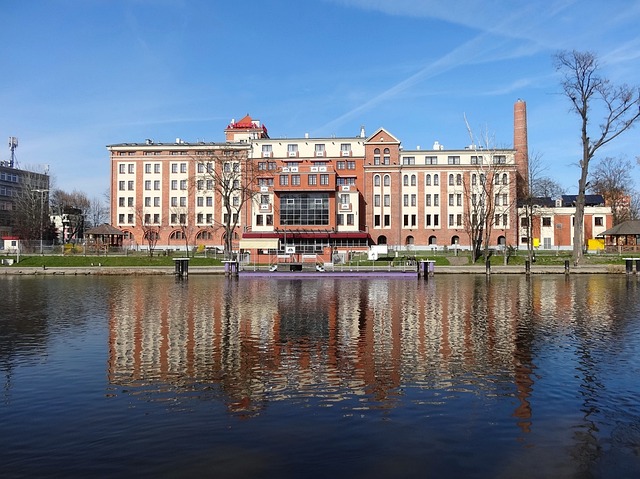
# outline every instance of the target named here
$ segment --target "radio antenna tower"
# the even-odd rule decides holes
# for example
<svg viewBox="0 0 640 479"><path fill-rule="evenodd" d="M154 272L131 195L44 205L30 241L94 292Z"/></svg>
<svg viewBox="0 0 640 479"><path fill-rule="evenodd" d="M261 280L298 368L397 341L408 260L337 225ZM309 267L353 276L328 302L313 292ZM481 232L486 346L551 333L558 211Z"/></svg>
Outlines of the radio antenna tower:
<svg viewBox="0 0 640 479"><path fill-rule="evenodd" d="M13 137L9 137L9 142L8 140L9 147L11 154L9 162L9 167L13 168L18 166L17 165L17 160L15 155L15 151L18 146L18 139L19 138L11 136Z"/></svg>

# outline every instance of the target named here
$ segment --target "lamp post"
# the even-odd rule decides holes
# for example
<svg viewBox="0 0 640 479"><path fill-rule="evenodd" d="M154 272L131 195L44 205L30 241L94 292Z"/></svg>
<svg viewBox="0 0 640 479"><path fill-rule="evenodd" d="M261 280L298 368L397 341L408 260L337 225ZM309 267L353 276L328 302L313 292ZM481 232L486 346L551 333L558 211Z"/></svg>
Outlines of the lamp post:
<svg viewBox="0 0 640 479"><path fill-rule="evenodd" d="M50 191L49 189L34 189L33 191L41 194L41 198L40 219L40 254L43 255L43 224L44 202L44 195Z"/></svg>

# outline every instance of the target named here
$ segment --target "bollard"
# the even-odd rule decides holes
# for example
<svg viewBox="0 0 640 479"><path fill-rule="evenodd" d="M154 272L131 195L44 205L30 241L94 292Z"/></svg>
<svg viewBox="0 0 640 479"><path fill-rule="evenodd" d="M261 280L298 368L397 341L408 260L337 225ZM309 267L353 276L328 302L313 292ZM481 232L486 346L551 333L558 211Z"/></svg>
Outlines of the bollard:
<svg viewBox="0 0 640 479"><path fill-rule="evenodd" d="M569 260L565 260L564 265L564 272L565 274L569 274L570 270L570 264Z"/></svg>
<svg viewBox="0 0 640 479"><path fill-rule="evenodd" d="M625 258L625 262L626 272L627 274L631 274L633 270L633 258Z"/></svg>
<svg viewBox="0 0 640 479"><path fill-rule="evenodd" d="M640 259L636 259L636 274L640 274Z"/></svg>

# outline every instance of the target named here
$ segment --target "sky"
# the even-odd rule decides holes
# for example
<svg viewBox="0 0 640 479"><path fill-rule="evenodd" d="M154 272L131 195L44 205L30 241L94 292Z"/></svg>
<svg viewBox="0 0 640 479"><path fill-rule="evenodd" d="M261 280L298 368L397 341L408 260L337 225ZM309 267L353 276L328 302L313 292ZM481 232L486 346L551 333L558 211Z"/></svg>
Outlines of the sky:
<svg viewBox="0 0 640 479"><path fill-rule="evenodd" d="M462 148L471 143L465 119L476 137L488 137L492 147L513 146L513 105L519 98L527 101L529 154L538 158L545 175L557 180L571 195L577 193L580 125L560 87L561 77L554 67L553 55L562 50L590 51L598 56L602 75L615 84L640 85L640 0L455 0L11 0L0 0L3 23L0 33L0 138L18 137L17 159L20 167L49 168L54 188L83 191L91 198L103 197L109 187L110 164L106 144L153 141L224 141L223 131L230 121L249 114L267 127L271 137L356 136L363 125L369 135L382 126L399 139L405 149L430 148L436 140L447 148ZM633 160L640 155L640 124L598 152L597 158L616 156ZM0 159L10 159L8 144L5 140ZM640 188L640 166L632 174Z"/></svg>

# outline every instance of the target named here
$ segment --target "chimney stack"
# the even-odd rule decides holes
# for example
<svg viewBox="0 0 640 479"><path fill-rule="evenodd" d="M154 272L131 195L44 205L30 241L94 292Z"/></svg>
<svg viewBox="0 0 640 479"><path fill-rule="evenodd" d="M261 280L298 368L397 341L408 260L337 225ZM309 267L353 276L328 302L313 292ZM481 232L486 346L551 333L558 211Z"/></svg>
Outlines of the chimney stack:
<svg viewBox="0 0 640 479"><path fill-rule="evenodd" d="M528 141L527 126L526 103L523 99L518 99L514 105L514 140L515 160L518 173L520 177L519 182L523 189L519 191L526 191L528 180Z"/></svg>

